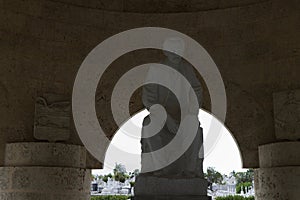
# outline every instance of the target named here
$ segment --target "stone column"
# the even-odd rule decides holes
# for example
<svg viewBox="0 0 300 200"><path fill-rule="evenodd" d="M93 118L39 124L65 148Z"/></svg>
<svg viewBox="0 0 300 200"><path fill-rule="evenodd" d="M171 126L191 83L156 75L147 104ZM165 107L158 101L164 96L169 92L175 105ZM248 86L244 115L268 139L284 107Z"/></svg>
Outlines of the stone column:
<svg viewBox="0 0 300 200"><path fill-rule="evenodd" d="M90 181L91 175L90 170L85 169L86 161L86 152L85 148L81 146L56 143L35 143L17 143L7 144L6 149L5 162L5 166L0 168L0 199L11 200L88 200L90 197Z"/></svg>
<svg viewBox="0 0 300 200"><path fill-rule="evenodd" d="M273 143L260 146L259 149L259 160L260 168L255 171L255 188L256 200L298 200L300 196L300 131L299 129L300 125L299 121L300 117L300 90L294 91L282 92L274 94L274 105L275 131L278 142Z"/></svg>
<svg viewBox="0 0 300 200"><path fill-rule="evenodd" d="M65 100L61 95L46 94L42 97L38 97L35 106L34 133L33 131L34 138L39 142L27 142L6 144L4 167L0 167L0 199L11 200L88 200L90 197L90 191L91 173L87 166L87 152L83 146L67 144L70 137L71 103Z"/></svg>

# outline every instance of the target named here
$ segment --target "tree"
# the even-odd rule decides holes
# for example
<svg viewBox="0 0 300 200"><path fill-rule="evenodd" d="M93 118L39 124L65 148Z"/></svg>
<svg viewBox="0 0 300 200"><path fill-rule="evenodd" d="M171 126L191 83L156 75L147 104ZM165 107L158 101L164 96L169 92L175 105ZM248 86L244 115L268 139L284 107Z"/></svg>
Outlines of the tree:
<svg viewBox="0 0 300 200"><path fill-rule="evenodd" d="M102 182L103 180L106 184L108 181L108 176L106 174L104 177L103 175Z"/></svg>
<svg viewBox="0 0 300 200"><path fill-rule="evenodd" d="M102 175L98 175L97 178L98 176L98 180L102 180L104 176Z"/></svg>
<svg viewBox="0 0 300 200"><path fill-rule="evenodd" d="M115 166L114 170L113 171L115 176L118 172L119 173L126 174L126 169L124 165L116 163Z"/></svg>
<svg viewBox="0 0 300 200"><path fill-rule="evenodd" d="M236 193L239 194L240 194L242 189L243 189L243 192L245 195L246 191L247 186L248 187L252 187L252 183L250 182L243 182L245 183L240 183L237 185L236 186Z"/></svg>
<svg viewBox="0 0 300 200"><path fill-rule="evenodd" d="M107 177L112 178L113 176L110 172L107 176Z"/></svg>
<svg viewBox="0 0 300 200"><path fill-rule="evenodd" d="M130 182L130 186L133 187L134 187L135 183L136 182Z"/></svg>
<svg viewBox="0 0 300 200"><path fill-rule="evenodd" d="M92 180L93 181L97 180L97 176L92 174L91 176Z"/></svg>
<svg viewBox="0 0 300 200"><path fill-rule="evenodd" d="M135 182L130 182L129 185L130 183L130 187L129 194L131 194L132 190L133 186L134 188Z"/></svg>
<svg viewBox="0 0 300 200"><path fill-rule="evenodd" d="M216 169L212 167L208 167L207 169L207 173L205 173L205 177L208 181L209 183L209 187L211 191L212 189L212 185L213 183L218 184L223 184L223 178L222 174L215 170Z"/></svg>
<svg viewBox="0 0 300 200"><path fill-rule="evenodd" d="M107 175L102 176L102 175L98 177L101 178L103 182L107 183L109 178L112 178L113 177L111 173L110 173Z"/></svg>
<svg viewBox="0 0 300 200"><path fill-rule="evenodd" d="M120 182L121 183L125 183L126 179L130 178L129 177L127 174L125 166L121 164L117 164L117 162L113 171L114 173L114 178L115 180Z"/></svg>
<svg viewBox="0 0 300 200"><path fill-rule="evenodd" d="M252 183L252 182L254 178L254 171L253 169L249 169L245 172L238 172L234 174L235 179L236 177L237 185L241 183L245 183L248 182Z"/></svg>
<svg viewBox="0 0 300 200"><path fill-rule="evenodd" d="M135 169L134 171L129 173L129 178L137 177L138 176L140 172L139 169Z"/></svg>
<svg viewBox="0 0 300 200"><path fill-rule="evenodd" d="M114 175L114 179L117 181L122 182L120 183L125 183L125 182L128 177L128 175L121 173L117 173Z"/></svg>
<svg viewBox="0 0 300 200"><path fill-rule="evenodd" d="M244 194L246 191L245 192L246 187L253 186L252 181L253 183L254 175L254 171L253 169L249 169L245 172L238 172L234 174L234 178L235 177L237 182L236 187L236 191L238 194L241 193L241 189L243 186Z"/></svg>

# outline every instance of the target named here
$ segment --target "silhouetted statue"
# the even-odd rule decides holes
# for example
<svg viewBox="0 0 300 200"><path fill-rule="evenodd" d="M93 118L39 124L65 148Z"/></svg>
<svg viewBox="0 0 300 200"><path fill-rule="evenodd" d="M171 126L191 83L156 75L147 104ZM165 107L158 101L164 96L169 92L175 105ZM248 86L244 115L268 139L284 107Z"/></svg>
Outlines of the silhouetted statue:
<svg viewBox="0 0 300 200"><path fill-rule="evenodd" d="M164 86L157 84L148 84L143 86L143 91L142 98L144 106L149 110L150 114L143 120L142 136L146 136L150 134L145 127L151 123L155 123L160 127L160 113L155 109L150 109L152 105L159 104L164 107L167 113L167 119L161 130L155 135L151 137L146 137L141 139L142 147L142 174L143 172L143 168L150 163L146 163L143 158L143 154L146 153L153 152L162 148L170 142L175 136L178 130L180 123L186 120L195 119L199 124L199 128L197 134L188 150L182 153L182 156L168 166L153 172L148 173L152 175L162 177L203 177L203 147L202 149L203 139L202 128L200 128L200 123L198 119L199 108L201 107L202 93L202 88L200 83L196 76L192 65L187 62L177 55L168 51L164 51L166 58L162 63L176 70L176 73L170 73L166 76L162 77L159 71L155 70L155 66L149 69L147 76L147 80L155 81L160 78L166 78L176 89L180 95L176 97L174 93ZM170 38L165 41L164 46L172 49L173 52L183 53L184 49L184 42L179 38ZM163 160L160 159L168 159L166 155L163 157L155 157L153 154L151 161L154 166L159 166ZM180 75L181 73L188 81L193 88L188 88L181 82ZM196 104L190 96L190 90L194 90L198 101ZM186 134L189 134L189 129L185 128ZM180 107L179 102L181 103L182 108Z"/></svg>

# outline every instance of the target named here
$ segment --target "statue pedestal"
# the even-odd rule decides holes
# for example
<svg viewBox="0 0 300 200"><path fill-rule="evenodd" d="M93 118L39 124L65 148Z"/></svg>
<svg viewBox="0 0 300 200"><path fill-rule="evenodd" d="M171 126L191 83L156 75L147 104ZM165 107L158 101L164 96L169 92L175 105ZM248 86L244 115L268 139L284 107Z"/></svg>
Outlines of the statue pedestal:
<svg viewBox="0 0 300 200"><path fill-rule="evenodd" d="M187 178L157 177L148 175L140 174L137 178L134 189L135 193L134 200L187 200L185 199L194 200L208 200L209 198L207 195L207 187L208 185L206 180L202 178Z"/></svg>

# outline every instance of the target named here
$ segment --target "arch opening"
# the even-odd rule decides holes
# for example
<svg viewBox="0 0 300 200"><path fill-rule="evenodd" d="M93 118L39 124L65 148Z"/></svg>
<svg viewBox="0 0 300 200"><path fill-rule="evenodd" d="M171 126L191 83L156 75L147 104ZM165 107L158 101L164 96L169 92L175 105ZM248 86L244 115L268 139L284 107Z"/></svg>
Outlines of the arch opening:
<svg viewBox="0 0 300 200"><path fill-rule="evenodd" d="M226 127L214 116L202 109L201 108L198 116L201 123L201 127L203 128L204 144L204 171L209 167L213 167L217 170L225 174L228 174L233 171L243 171L242 164L242 156L238 145L234 137ZM112 173L116 163L120 163L126 166L127 171L133 171L136 169L141 169L141 143L140 145L142 122L144 117L148 115L148 110L141 110L124 123L116 133L112 139L110 144L106 151L104 164L102 170L93 170L93 174L103 174ZM207 141L209 130L212 124L220 126L219 133L215 134L217 137L213 144Z"/></svg>

